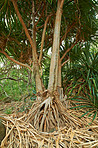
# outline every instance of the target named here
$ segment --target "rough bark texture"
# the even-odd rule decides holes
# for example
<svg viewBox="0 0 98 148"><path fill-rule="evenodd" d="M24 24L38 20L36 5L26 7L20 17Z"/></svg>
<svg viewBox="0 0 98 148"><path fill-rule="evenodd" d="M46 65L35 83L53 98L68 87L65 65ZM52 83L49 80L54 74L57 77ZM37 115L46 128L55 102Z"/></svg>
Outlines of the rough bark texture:
<svg viewBox="0 0 98 148"><path fill-rule="evenodd" d="M33 67L33 71L35 82L36 88L36 92L42 92L43 88L42 85L43 87L42 83L42 79L41 81L39 70L39 66L38 65L34 63Z"/></svg>
<svg viewBox="0 0 98 148"><path fill-rule="evenodd" d="M61 10L62 10L60 6L61 4L61 0L58 0L58 3L57 10L55 23L54 34L53 42L52 53L51 59L50 70L49 79L49 83L48 88L50 92L55 91L57 89L58 81L58 64L59 60L58 62L59 58L59 51L60 37L60 32L61 18L62 14Z"/></svg>
<svg viewBox="0 0 98 148"><path fill-rule="evenodd" d="M60 56L59 54L59 58L58 67L58 87L61 87L61 63Z"/></svg>
<svg viewBox="0 0 98 148"><path fill-rule="evenodd" d="M32 35L32 39L30 36L26 26L18 9L17 2L18 1L12 0L12 2L14 6L16 13L24 29L26 35L30 43L32 48L33 62L33 69L34 75L36 86L36 91L38 92L43 90L42 87L42 82L40 77L39 68L38 59L36 49L36 39L35 24L33 15L34 9L34 3L32 0L32 18L33 24Z"/></svg>
<svg viewBox="0 0 98 148"><path fill-rule="evenodd" d="M33 71L35 82L36 88L36 92L39 92L43 90L42 83L42 79L41 81L39 70L39 66L37 54L36 49L36 30L35 32L36 28L35 23L34 11L35 13L34 6L34 1L32 1L32 24L33 28L32 29L32 37L34 48L35 49L32 48L33 63Z"/></svg>
<svg viewBox="0 0 98 148"><path fill-rule="evenodd" d="M0 53L3 53L8 59L21 66L26 67L29 69L31 70L29 71L32 71L31 67L28 65L20 62L10 57L6 52L2 50L1 52L0 50Z"/></svg>

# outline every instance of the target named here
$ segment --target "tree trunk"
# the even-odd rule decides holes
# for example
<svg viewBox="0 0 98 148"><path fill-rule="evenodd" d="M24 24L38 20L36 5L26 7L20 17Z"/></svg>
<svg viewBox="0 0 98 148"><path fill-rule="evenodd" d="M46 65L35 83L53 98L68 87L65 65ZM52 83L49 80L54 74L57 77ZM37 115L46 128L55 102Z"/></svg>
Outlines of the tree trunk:
<svg viewBox="0 0 98 148"><path fill-rule="evenodd" d="M58 3L56 15L55 25L54 32L53 44L52 51L51 62L50 67L49 82L48 88L50 92L52 92L56 90L57 90L58 82L58 77L59 63L59 51L60 37L60 31L61 21L62 11L61 13L62 8L60 7L61 3L61 0L58 0Z"/></svg>
<svg viewBox="0 0 98 148"><path fill-rule="evenodd" d="M59 58L58 69L58 87L61 87L61 63L60 56L59 54Z"/></svg>
<svg viewBox="0 0 98 148"><path fill-rule="evenodd" d="M34 11L35 13L34 6L34 1L32 1L32 27L33 25L32 32L32 36L33 44L35 49L34 51L32 47L33 64L33 73L35 81L36 88L36 92L42 92L43 90L43 86L42 81L40 77L40 75L39 68L40 70L39 66L37 54L36 50L37 52L36 47L36 31L34 30L36 30L35 26L35 22Z"/></svg>
<svg viewBox="0 0 98 148"><path fill-rule="evenodd" d="M63 98L63 89L61 83L61 62L60 57L59 55L59 59L58 70L58 85L57 90L59 95L59 99L62 100Z"/></svg>
<svg viewBox="0 0 98 148"><path fill-rule="evenodd" d="M43 90L43 86L40 76L39 67L37 54L36 47L36 38L35 25L34 10L34 1L32 0L32 20L33 24L31 25L33 25L32 32L32 39L30 36L26 26L18 9L17 2L18 1L12 0L12 2L14 6L16 13L24 29L26 35L31 45L32 50L33 64L33 69L35 81L36 87L36 91L39 92Z"/></svg>
<svg viewBox="0 0 98 148"><path fill-rule="evenodd" d="M62 102L59 100L63 98L63 90L61 87L61 62L59 53L60 39L60 32L61 20L62 12L61 12L64 0L58 0L58 4L57 9L55 22L54 35L53 41L52 54L50 68L49 80L48 89L45 94L43 92L43 98L39 101L37 101L33 104L31 109L29 113L28 112L28 117L26 121L27 122L31 122L37 130L42 131L51 131L59 129L61 127L65 126L70 123L72 123L71 118L67 113L66 110L65 106L63 106ZM36 82L37 86L40 81L39 80ZM37 71L34 72L36 73L35 75L37 78ZM37 88L40 89L42 88ZM37 66L36 67L37 69ZM41 87L41 84L40 85Z"/></svg>

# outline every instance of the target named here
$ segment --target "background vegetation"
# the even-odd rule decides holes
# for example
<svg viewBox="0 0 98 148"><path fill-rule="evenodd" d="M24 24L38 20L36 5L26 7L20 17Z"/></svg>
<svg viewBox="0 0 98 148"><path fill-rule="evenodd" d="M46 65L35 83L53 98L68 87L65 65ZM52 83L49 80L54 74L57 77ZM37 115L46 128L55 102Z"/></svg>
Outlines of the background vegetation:
<svg viewBox="0 0 98 148"><path fill-rule="evenodd" d="M96 117L98 109L98 55L97 46L91 45L87 43L80 49L78 45L74 47L71 52L68 53L69 58L70 56L70 61L66 63L62 70L62 82L64 90L64 95L66 94L67 95L67 99L72 101L73 105L72 109L78 109L85 108L88 110L81 116L88 114L88 116L92 115L93 113L93 121L95 117ZM4 57L2 57L0 63L1 66L0 71L0 100L5 102L7 103L13 101L26 101L26 100L30 95L30 100L34 100L37 98L33 95L36 94L35 87L34 79L32 79L32 72L25 68L17 65ZM50 56L48 56L48 59L43 61L43 72L42 79L43 77L43 82L46 88L48 87L49 74ZM11 113L11 111L7 109L6 113ZM23 110L24 112L24 107Z"/></svg>

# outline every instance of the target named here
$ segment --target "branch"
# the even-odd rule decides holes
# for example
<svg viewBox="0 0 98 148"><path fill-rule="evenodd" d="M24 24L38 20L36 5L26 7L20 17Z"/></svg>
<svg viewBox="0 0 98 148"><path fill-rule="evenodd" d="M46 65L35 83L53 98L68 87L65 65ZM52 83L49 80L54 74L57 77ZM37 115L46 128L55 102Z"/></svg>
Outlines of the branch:
<svg viewBox="0 0 98 148"><path fill-rule="evenodd" d="M62 67L69 61L69 57L65 62L62 63L61 67Z"/></svg>
<svg viewBox="0 0 98 148"><path fill-rule="evenodd" d="M5 91L1 83L0 86L1 86L4 93L5 93L6 97L9 97L7 93Z"/></svg>
<svg viewBox="0 0 98 148"><path fill-rule="evenodd" d="M2 68L4 67L1 68L0 66L1 70L0 68L0 76L1 74L1 73L6 74L10 71L10 68L11 70L13 65L10 65L12 66L7 69ZM8 67L8 66L7 65L7 67Z"/></svg>
<svg viewBox="0 0 98 148"><path fill-rule="evenodd" d="M19 41L17 39L10 37L7 39L10 41L14 41L20 46L21 46Z"/></svg>
<svg viewBox="0 0 98 148"><path fill-rule="evenodd" d="M45 9L45 3L41 14L38 20L35 24L36 27L38 24L38 23L42 17Z"/></svg>
<svg viewBox="0 0 98 148"><path fill-rule="evenodd" d="M6 77L8 78L1 78L0 80L8 79L16 81L18 81L22 80L27 83L27 81L21 78L19 79L15 79L11 77Z"/></svg>
<svg viewBox="0 0 98 148"><path fill-rule="evenodd" d="M76 23L77 22L73 22L72 24L67 30L61 39L60 44L61 44L65 37L66 40L66 37L69 32Z"/></svg>
<svg viewBox="0 0 98 148"><path fill-rule="evenodd" d="M31 67L29 65L21 63L22 62L17 61L9 56L5 51L1 51L0 49L0 53L3 53L8 59L21 66L26 67L32 71Z"/></svg>
<svg viewBox="0 0 98 148"><path fill-rule="evenodd" d="M60 9L62 9L64 2L64 0L62 0L60 5Z"/></svg>
<svg viewBox="0 0 98 148"><path fill-rule="evenodd" d="M44 26L42 37L41 44L40 54L39 59L39 64L40 64L42 57L43 48L45 36L45 34L47 23L49 19L49 17L52 15L49 15L46 20Z"/></svg>
<svg viewBox="0 0 98 148"><path fill-rule="evenodd" d="M51 60L51 58L45 55L44 57L45 57L49 60Z"/></svg>
<svg viewBox="0 0 98 148"><path fill-rule="evenodd" d="M17 15L24 29L26 35L31 45L32 49L36 52L36 48L34 47L33 42L30 36L27 28L25 24L19 11L17 5L17 1L13 0L11 0L13 4ZM36 57L37 59L37 56Z"/></svg>
<svg viewBox="0 0 98 148"><path fill-rule="evenodd" d="M43 25L36 27L36 30L43 28L44 24Z"/></svg>
<svg viewBox="0 0 98 148"><path fill-rule="evenodd" d="M71 47L67 49L63 55L60 60L62 61L67 53L76 45L78 41L76 41Z"/></svg>
<svg viewBox="0 0 98 148"><path fill-rule="evenodd" d="M38 12L42 6L43 2L41 0L38 7L38 8L34 14L35 17L38 13Z"/></svg>

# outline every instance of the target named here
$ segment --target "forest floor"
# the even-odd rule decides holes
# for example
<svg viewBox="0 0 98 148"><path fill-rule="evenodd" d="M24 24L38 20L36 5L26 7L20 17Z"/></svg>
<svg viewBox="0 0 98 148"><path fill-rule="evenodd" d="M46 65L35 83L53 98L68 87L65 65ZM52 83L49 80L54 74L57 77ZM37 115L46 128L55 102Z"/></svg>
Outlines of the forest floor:
<svg viewBox="0 0 98 148"><path fill-rule="evenodd" d="M27 101L22 100L20 101L13 101L15 100L11 101L8 99L9 100L0 101L0 114L7 114L10 115L8 114L19 113L21 115L25 112L26 114L31 107L33 102L33 101L29 99L31 98L28 98Z"/></svg>
<svg viewBox="0 0 98 148"><path fill-rule="evenodd" d="M77 127L77 125L76 124L76 128L70 127L62 127L58 130L49 133L47 132L41 132L37 130L29 123L27 123L24 121L32 104L32 100L28 99L25 103L22 99L22 101L17 101L5 102L1 101L0 104L0 116L3 116L5 120L5 122L4 123L7 128L7 134L3 141L1 145L1 148L6 147L4 148L12 146L14 148L14 147L23 148L27 147L42 148L68 148L83 148L98 148L98 118L97 115L95 119L92 123L92 118L94 117L88 117L87 115L79 119L81 124L83 123L86 126L81 127ZM80 116L87 111L85 110L74 110L68 109L68 112L74 116Z"/></svg>

